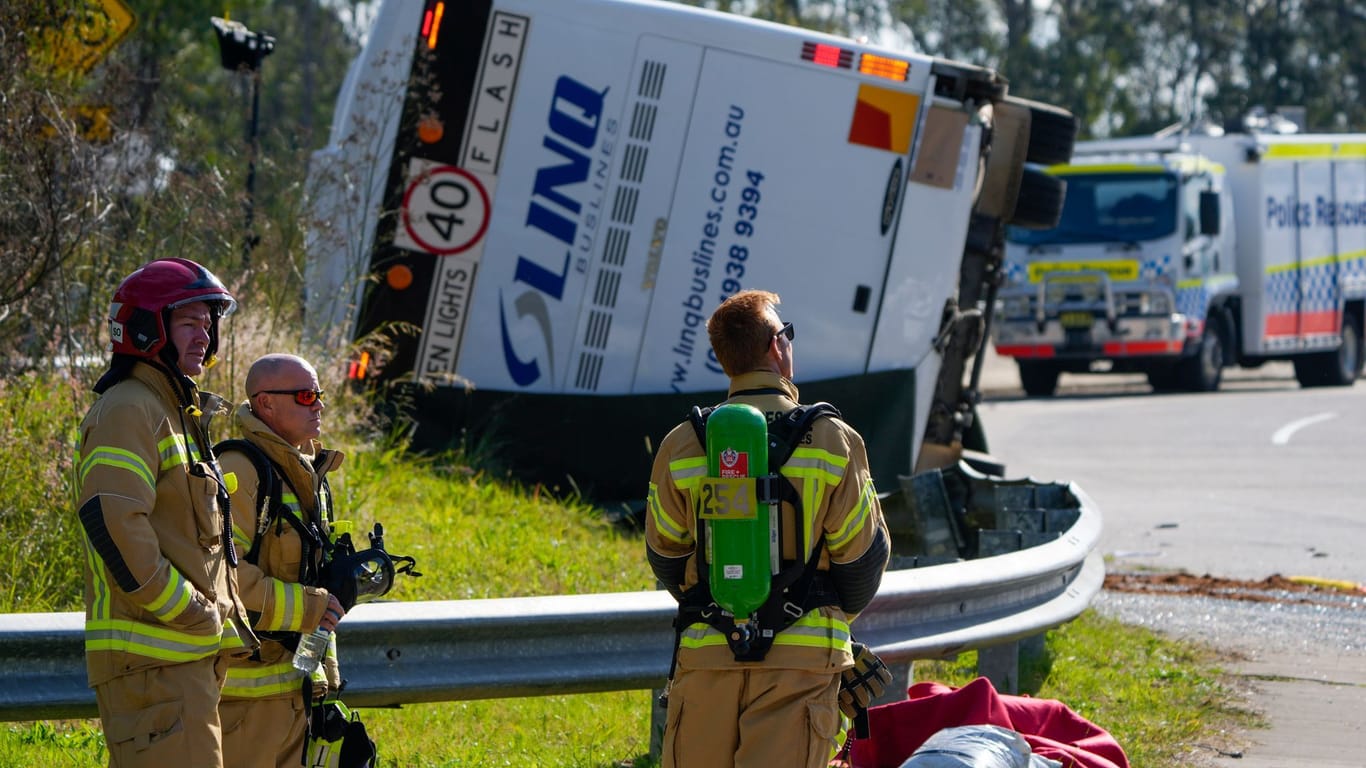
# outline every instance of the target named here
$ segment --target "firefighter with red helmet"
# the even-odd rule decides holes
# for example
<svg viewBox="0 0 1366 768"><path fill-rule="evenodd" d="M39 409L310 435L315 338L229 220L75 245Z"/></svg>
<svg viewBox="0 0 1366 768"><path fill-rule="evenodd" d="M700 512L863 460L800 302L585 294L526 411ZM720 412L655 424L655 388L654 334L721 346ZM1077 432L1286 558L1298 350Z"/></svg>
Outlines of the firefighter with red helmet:
<svg viewBox="0 0 1366 768"><path fill-rule="evenodd" d="M85 535L86 662L113 767L170 765L215 768L223 766L217 705L229 657L248 654L258 646L237 591L228 490L214 457L208 430L211 417L226 410L220 397L199 390L193 378L215 363L220 320L237 308L233 296L211 272L193 261L178 258L151 261L124 279L115 292L108 317L112 351L109 368L94 387L98 397L81 423L77 464L80 489L77 513Z"/></svg>

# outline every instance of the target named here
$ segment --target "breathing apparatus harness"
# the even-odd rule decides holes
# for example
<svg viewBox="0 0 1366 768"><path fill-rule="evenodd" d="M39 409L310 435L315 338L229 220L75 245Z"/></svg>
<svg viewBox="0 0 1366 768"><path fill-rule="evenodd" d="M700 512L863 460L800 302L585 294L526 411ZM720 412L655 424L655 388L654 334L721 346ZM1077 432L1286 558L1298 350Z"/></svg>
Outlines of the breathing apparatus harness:
<svg viewBox="0 0 1366 768"><path fill-rule="evenodd" d="M839 411L827 402L796 406L768 423L768 474L756 478L757 502L763 504L791 503L797 523L797 553L810 551L809 557L782 558L778 572L772 575L768 598L752 615L737 623L734 615L720 607L712 597L707 566L702 562L708 550L704 525L697 525L698 583L683 593L674 622L675 642L669 677L672 681L683 631L694 623L704 622L723 634L736 660L743 662L763 661L777 635L814 608L839 604L839 597L827 575L816 568L825 537L819 537L813 546L807 546L802 501L794 485L780 470L819 417L840 417ZM701 444L706 447L706 421L716 407L693 407L689 419ZM779 541L783 541L783 516L778 514ZM667 703L667 692L660 700Z"/></svg>
<svg viewBox="0 0 1366 768"><path fill-rule="evenodd" d="M356 604L376 599L389 591L397 574L420 576L413 557L391 554L384 548L382 524L376 523L370 535L370 548L357 552L348 530L330 542L314 521L305 522L291 512L283 500L281 470L257 445L245 439L235 438L221 441L215 447L215 453L220 455L228 450L240 452L251 461L258 477L257 506L257 524L251 546L243 559L254 565L258 564L264 535L274 525L278 534L286 523L295 530L301 540L301 562L297 582L306 586L321 587L336 597L346 611L350 611ZM298 643L300 632L257 631L258 635L292 648ZM320 495L331 496L328 481L324 476ZM248 610L253 625L259 618L259 612ZM315 561L314 552L323 551L321 566ZM315 461L315 466L326 458L321 454Z"/></svg>

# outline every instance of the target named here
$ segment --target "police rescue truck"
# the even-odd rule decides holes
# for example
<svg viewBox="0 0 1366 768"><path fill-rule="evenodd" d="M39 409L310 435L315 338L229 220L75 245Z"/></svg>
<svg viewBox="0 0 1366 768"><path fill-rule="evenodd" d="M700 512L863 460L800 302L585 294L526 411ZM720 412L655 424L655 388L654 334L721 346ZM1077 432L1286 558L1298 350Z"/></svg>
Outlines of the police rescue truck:
<svg viewBox="0 0 1366 768"><path fill-rule="evenodd" d="M718 12L650 0L476 0L450 2L385 1L342 89L328 146L315 154L311 168L307 319L312 337L329 345L355 344L351 378L375 385L414 420L416 446L477 445L490 448L520 476L604 498L640 498L656 441L695 405L724 400L727 380L710 349L704 321L724 298L749 287L777 292L797 331L797 379L804 400L831 400L866 438L877 476L892 484L910 468L934 398L946 318L951 320L970 224L1002 231L1007 222L1047 226L1056 221L1063 194L1060 182L1024 166L1068 159L1076 126L1066 111L1007 96L1006 81L994 71Z"/></svg>
<svg viewBox="0 0 1366 768"><path fill-rule="evenodd" d="M1068 184L1064 209L1057 228L1041 230L1010 229L993 338L998 354L1015 358L1025 392L1038 397L1054 394L1061 372L1098 371L1105 360L1112 372L1144 372L1154 389L1217 390L1223 367L1236 364L1252 368L1268 360L1291 360L1301 386L1350 386L1363 369L1363 301L1366 297L1366 134L1215 133L1191 134L1077 143L1072 162L1047 170Z"/></svg>

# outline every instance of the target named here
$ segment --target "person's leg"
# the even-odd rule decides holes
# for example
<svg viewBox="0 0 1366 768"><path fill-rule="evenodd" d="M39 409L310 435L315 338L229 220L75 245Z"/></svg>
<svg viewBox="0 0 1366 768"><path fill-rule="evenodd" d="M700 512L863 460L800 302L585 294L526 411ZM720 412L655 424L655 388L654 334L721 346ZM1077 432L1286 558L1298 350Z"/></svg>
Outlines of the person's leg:
<svg viewBox="0 0 1366 768"><path fill-rule="evenodd" d="M282 768L298 768L302 763L306 726L306 711L301 694L287 698L223 700L218 707L222 724L224 764L225 768L256 768L270 764Z"/></svg>
<svg viewBox="0 0 1366 768"><path fill-rule="evenodd" d="M696 766L711 768L729 768L733 765L738 744L737 733L740 693L745 673L737 670L689 670L679 667L670 690L666 724L661 757L661 768L692 768ZM782 763L767 763L772 766Z"/></svg>
<svg viewBox="0 0 1366 768"><path fill-rule="evenodd" d="M753 669L745 672L748 683L742 694L738 748L735 754L735 768L766 768L773 766L824 768L836 752L839 727L838 691L839 676L831 673L794 670Z"/></svg>
<svg viewBox="0 0 1366 768"><path fill-rule="evenodd" d="M110 756L110 768L161 768L168 765L185 766L189 768L222 768L221 737L217 706L223 676L215 669L216 658L135 671L96 686L96 698Z"/></svg>

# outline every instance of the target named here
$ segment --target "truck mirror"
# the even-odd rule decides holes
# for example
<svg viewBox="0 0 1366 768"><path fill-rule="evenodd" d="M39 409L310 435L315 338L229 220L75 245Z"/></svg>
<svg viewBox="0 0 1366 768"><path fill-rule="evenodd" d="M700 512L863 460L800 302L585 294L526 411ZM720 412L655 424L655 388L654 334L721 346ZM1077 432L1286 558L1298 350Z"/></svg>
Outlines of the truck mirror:
<svg viewBox="0 0 1366 768"><path fill-rule="evenodd" d="M1205 235L1217 235L1220 231L1219 193L1212 191L1202 191L1199 198L1200 232Z"/></svg>

